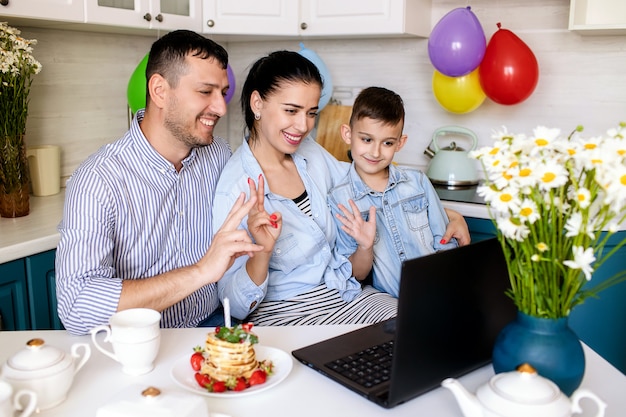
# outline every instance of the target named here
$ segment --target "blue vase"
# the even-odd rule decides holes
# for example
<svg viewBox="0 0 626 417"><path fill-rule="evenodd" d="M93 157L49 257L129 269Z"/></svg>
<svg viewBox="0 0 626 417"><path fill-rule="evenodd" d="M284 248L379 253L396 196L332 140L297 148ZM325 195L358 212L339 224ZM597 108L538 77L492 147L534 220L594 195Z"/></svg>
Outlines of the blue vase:
<svg viewBox="0 0 626 417"><path fill-rule="evenodd" d="M495 373L514 371L521 363L527 363L534 367L540 375L553 381L568 398L580 385L584 376L585 364L585 358L581 342L575 333L570 329L567 318L551 319L534 317L518 312L515 320L507 325L501 332L495 342L492 359Z"/></svg>

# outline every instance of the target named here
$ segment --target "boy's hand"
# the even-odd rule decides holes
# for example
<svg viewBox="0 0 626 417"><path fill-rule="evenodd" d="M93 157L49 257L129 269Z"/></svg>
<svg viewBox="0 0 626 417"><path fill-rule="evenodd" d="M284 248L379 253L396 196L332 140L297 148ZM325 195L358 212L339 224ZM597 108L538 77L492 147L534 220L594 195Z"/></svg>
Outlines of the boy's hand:
<svg viewBox="0 0 626 417"><path fill-rule="evenodd" d="M344 205L338 203L338 208L342 211L343 216L337 212L336 217L342 224L342 230L355 239L356 242L360 249L368 250L373 247L374 241L376 234L376 209L374 206L370 207L368 222L364 221L359 210L354 201L350 199L349 204L352 211L348 210Z"/></svg>

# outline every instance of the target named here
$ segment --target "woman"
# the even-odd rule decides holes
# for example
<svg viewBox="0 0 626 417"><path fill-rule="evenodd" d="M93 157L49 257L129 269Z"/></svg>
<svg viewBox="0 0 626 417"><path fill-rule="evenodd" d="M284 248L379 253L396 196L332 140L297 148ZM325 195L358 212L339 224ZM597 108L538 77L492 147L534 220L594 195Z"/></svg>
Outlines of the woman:
<svg viewBox="0 0 626 417"><path fill-rule="evenodd" d="M229 298L231 315L238 319L246 319L260 325L372 323L396 316L397 300L389 295L360 284L352 275L352 267L349 260L335 252L336 226L326 202L328 190L346 174L349 165L338 161L308 135L314 126L322 87L322 79L315 65L296 52L276 51L260 59L253 65L243 86L241 102L249 135L229 160L220 177L214 203L213 219L215 227L221 225L226 218L227 210L242 191L257 194L257 205L241 224L264 249L249 256L241 256L218 283L220 299ZM358 216L349 216L355 228L362 228L366 223Z"/></svg>

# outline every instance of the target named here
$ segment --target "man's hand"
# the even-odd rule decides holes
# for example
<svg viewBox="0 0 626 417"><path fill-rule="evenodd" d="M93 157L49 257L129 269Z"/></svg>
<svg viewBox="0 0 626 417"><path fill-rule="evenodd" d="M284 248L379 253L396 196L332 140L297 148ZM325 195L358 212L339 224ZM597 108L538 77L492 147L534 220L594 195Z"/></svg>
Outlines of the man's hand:
<svg viewBox="0 0 626 417"><path fill-rule="evenodd" d="M218 281L223 275L232 265L235 259L243 255L254 256L255 253L263 250L263 246L254 244L247 232L239 227L243 219L257 203L257 198L256 194L251 194L250 199L245 202L245 194L241 193L220 229L215 234L211 244L207 252L197 264L206 275L210 277L207 283Z"/></svg>

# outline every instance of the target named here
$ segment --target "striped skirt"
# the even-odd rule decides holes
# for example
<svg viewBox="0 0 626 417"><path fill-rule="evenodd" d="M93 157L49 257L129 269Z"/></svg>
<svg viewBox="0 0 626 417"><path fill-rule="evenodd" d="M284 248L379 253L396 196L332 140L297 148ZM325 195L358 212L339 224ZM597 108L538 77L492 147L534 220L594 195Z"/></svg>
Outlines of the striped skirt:
<svg viewBox="0 0 626 417"><path fill-rule="evenodd" d="M304 325L342 324L369 324L378 322L397 316L397 299L386 293L381 292L368 285L364 287L361 293L351 302L345 302L340 296L337 290L329 289L323 284L307 292L288 300L276 301L263 301L255 311L251 313L245 321L253 322L255 326Z"/></svg>

